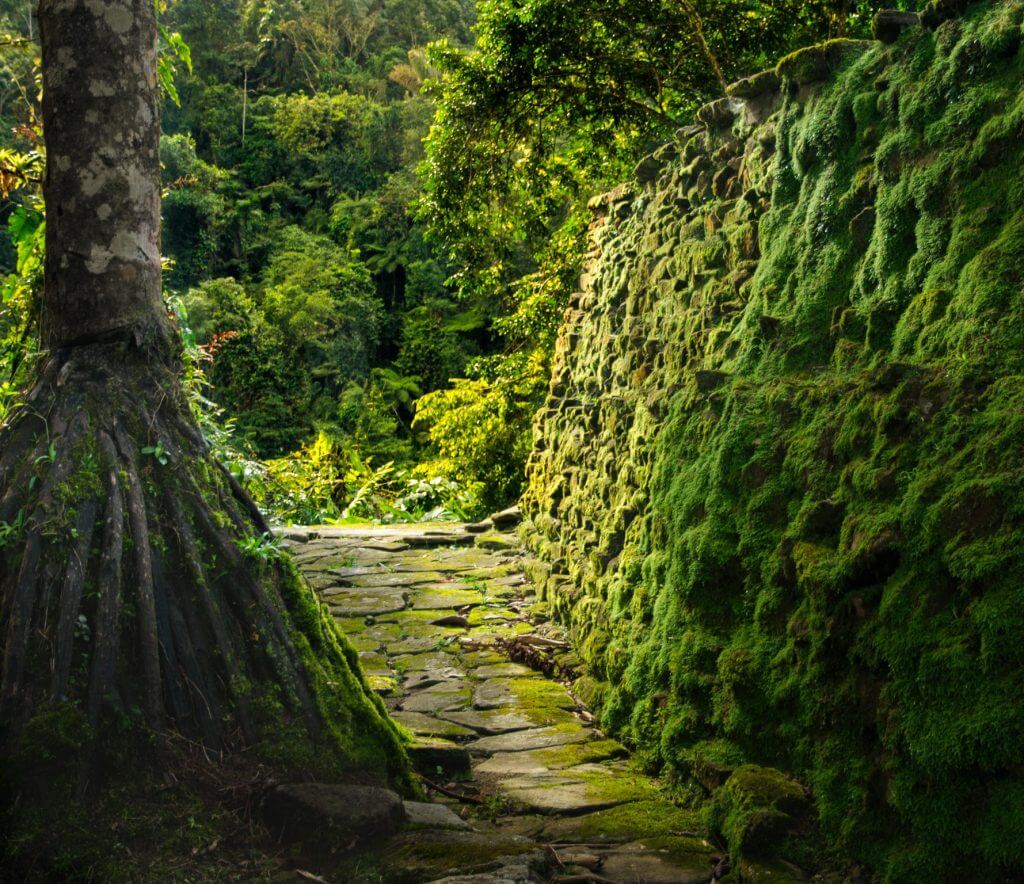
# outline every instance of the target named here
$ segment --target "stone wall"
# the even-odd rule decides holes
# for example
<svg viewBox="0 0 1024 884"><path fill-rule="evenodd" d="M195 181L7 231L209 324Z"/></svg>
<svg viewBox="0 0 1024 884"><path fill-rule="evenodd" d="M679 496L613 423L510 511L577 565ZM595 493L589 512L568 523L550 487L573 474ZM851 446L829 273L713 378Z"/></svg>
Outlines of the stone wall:
<svg viewBox="0 0 1024 884"><path fill-rule="evenodd" d="M712 795L708 819L729 835L722 783L749 762L781 768L807 784L829 849L899 880L943 880L957 870L1024 870L1024 839L996 835L1024 822L1024 716L1017 707L1024 684L1024 287L1024 108L1020 2L975 3L962 18L933 17L931 29L911 28L890 45L837 41L789 56L776 69L737 84L636 168L635 180L593 200L590 264L564 317L548 400L537 417L523 505L534 574L556 616L569 626L586 667L577 691L600 710L603 725L636 746L649 762Z"/></svg>

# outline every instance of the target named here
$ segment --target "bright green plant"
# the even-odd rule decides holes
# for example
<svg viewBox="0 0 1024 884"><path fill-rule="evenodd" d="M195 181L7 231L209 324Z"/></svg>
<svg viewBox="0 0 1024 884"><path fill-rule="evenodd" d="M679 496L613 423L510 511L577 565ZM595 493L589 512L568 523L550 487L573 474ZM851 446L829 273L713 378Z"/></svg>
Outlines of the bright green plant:
<svg viewBox="0 0 1024 884"><path fill-rule="evenodd" d="M246 557L266 563L281 559L284 554L277 539L268 532L258 536L253 536L237 541L238 548Z"/></svg>
<svg viewBox="0 0 1024 884"><path fill-rule="evenodd" d="M12 522L0 522L0 548L16 542L20 539L25 526L25 514L23 510L19 510Z"/></svg>
<svg viewBox="0 0 1024 884"><path fill-rule="evenodd" d="M483 509L506 504L515 499L522 487L525 461L531 444L529 421L547 384L546 361L540 351L524 358L499 360L493 376L454 380L451 388L432 392L419 400L414 426L425 431L436 448L438 457L424 468L430 472L451 478L472 489Z"/></svg>

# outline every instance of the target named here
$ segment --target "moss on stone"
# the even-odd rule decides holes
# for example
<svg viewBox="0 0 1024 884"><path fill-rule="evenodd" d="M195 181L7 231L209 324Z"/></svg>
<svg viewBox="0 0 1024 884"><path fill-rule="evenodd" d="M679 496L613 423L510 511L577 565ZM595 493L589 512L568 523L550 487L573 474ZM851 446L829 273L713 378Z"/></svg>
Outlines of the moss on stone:
<svg viewBox="0 0 1024 884"><path fill-rule="evenodd" d="M279 714L276 718L282 725L269 729L257 750L274 764L329 780L338 775L338 770L356 772L365 777L379 777L411 795L415 792L401 734L389 717L380 697L373 692L361 670L357 653L339 631L324 606L302 579L290 559L278 562L281 575L283 600L291 614L297 648L304 657L322 722L323 731L319 738L312 739L301 731L305 723L290 723ZM272 703L272 698L263 697L263 702Z"/></svg>
<svg viewBox="0 0 1024 884"><path fill-rule="evenodd" d="M646 838L700 831L701 823L697 813L663 800L629 802L604 810L574 818L554 821L545 827L543 837L553 840L566 840L623 842Z"/></svg>
<svg viewBox="0 0 1024 884"><path fill-rule="evenodd" d="M802 52L779 66L791 85L774 116L723 136L697 135L628 212L594 231L596 262L561 340L552 397L540 415L525 505L527 539L545 567L536 569L554 614L568 625L592 680L608 685L597 697L603 724L650 759L687 775L716 740L729 747L729 766L745 761L778 767L808 783L824 837L834 850L893 880L1024 874L1018 840L993 835L1019 823L1024 724L1018 701L1024 687L1024 546L1021 542L1024 432L1024 188L1022 2L990 0L934 30L913 29L894 45ZM710 191L710 177L732 159L750 184L745 209ZM600 406L584 414L589 389L602 391Z"/></svg>
<svg viewBox="0 0 1024 884"><path fill-rule="evenodd" d="M622 745L612 740L595 740L590 742L569 744L543 749L528 751L530 759L551 770L561 770L582 764L594 763L613 759L626 757L628 753Z"/></svg>
<svg viewBox="0 0 1024 884"><path fill-rule="evenodd" d="M800 86L826 80L851 56L865 51L871 44L865 41L839 38L828 41L822 44L797 50L779 61L775 71L778 77L789 80Z"/></svg>
<svg viewBox="0 0 1024 884"><path fill-rule="evenodd" d="M807 797L800 785L778 770L751 765L743 765L736 770L713 796L712 801L705 807L705 819L710 828L722 834L733 857L756 856L778 851L787 834L796 828L800 817L808 806Z"/></svg>
<svg viewBox="0 0 1024 884"><path fill-rule="evenodd" d="M378 881L399 884L415 884L451 876L493 873L500 864L498 860L536 851L537 845L527 838L493 831L482 832L422 829L404 832L388 841L383 850L378 846L370 847L344 858L332 871L331 880L361 882Z"/></svg>

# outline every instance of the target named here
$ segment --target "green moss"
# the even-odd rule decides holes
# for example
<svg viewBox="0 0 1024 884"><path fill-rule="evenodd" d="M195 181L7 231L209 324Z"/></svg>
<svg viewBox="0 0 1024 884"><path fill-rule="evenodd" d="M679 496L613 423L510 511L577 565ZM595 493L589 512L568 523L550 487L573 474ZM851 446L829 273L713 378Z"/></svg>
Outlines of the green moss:
<svg viewBox="0 0 1024 884"><path fill-rule="evenodd" d="M102 484L98 458L94 450L89 445L91 440L79 444L72 456L76 468L70 477L54 488L54 498L65 506L74 507L86 500L100 498L102 494Z"/></svg>
<svg viewBox="0 0 1024 884"><path fill-rule="evenodd" d="M780 771L752 765L744 765L737 769L714 795L704 812L708 826L721 834L734 857L762 855L766 852L778 851L787 834L796 827L799 816L807 807L807 799L802 788Z"/></svg>
<svg viewBox="0 0 1024 884"><path fill-rule="evenodd" d="M555 822L545 828L545 837L556 838L570 834L581 841L630 841L642 838L653 838L688 832L698 831L701 825L698 814L663 800L629 802L575 819Z"/></svg>
<svg viewBox="0 0 1024 884"><path fill-rule="evenodd" d="M305 665L323 725L323 733L312 741L303 731L306 723L295 721L270 730L258 750L275 764L327 777L338 768L365 776L379 776L408 794L414 792L401 734L388 716L382 700L371 688L362 673L357 653L338 630L327 610L301 578L292 561L286 559L275 563L282 582L282 596L295 628L295 643ZM264 703L273 703L272 698L262 697Z"/></svg>
<svg viewBox="0 0 1024 884"><path fill-rule="evenodd" d="M498 679L490 680L489 685L500 682L507 687L511 703L515 708L528 711L535 708L546 709L554 707L575 708L575 703L568 695L562 685L544 678L530 677Z"/></svg>
<svg viewBox="0 0 1024 884"><path fill-rule="evenodd" d="M779 61L776 68L777 75L800 85L818 82L826 79L837 70L848 57L861 53L871 45L864 41L845 39L834 39L819 45L797 50Z"/></svg>
<svg viewBox="0 0 1024 884"><path fill-rule="evenodd" d="M365 865L370 861L381 870L383 880L410 883L441 878L456 869L483 871L493 867L494 861L500 858L531 852L537 848L533 842L505 835L483 834L472 832L432 832L429 838L411 831L389 842L387 854L381 857L375 856L362 861ZM355 874L353 870L339 880L368 880ZM360 858L355 858L353 865L360 863Z"/></svg>
<svg viewBox="0 0 1024 884"><path fill-rule="evenodd" d="M582 764L599 762L628 756L627 750L618 743L611 740L595 740L590 742L569 744L546 749L532 750L529 754L530 758L537 761L541 765L550 770L561 770Z"/></svg>
<svg viewBox="0 0 1024 884"><path fill-rule="evenodd" d="M542 411L525 510L534 530L531 544L553 571L547 582L552 611L569 626L593 682L603 725L639 750L646 763L709 782L744 761L788 771L812 788L814 813L831 850L893 880L1020 876L1024 864L1004 826L1018 824L1024 725L1018 700L1024 688L1024 470L1024 286L1024 102L1023 3L1004 0L971 4L962 18L933 30L911 29L893 46L817 48L784 60L779 70L791 84L774 119L744 134L744 169L751 178L750 216L713 199L691 208L692 182L681 160L655 202L681 207L669 218L643 206L601 232L601 253L565 340L608 342L560 352L560 384L571 391L602 390L602 412L584 418L572 395ZM713 166L716 144L688 146L686 163ZM743 266L738 247L755 235L760 254L754 268ZM738 846L745 838L724 806L718 821ZM617 559L603 554L611 537L622 545Z"/></svg>

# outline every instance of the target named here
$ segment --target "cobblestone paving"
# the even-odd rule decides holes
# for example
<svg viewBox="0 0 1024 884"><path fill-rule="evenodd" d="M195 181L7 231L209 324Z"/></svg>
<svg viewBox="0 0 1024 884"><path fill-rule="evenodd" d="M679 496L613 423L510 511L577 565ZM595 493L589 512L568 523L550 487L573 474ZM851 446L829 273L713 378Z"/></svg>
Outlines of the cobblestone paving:
<svg viewBox="0 0 1024 884"><path fill-rule="evenodd" d="M356 862L352 880L481 882L598 881L680 884L712 881L719 856L701 837L693 814L672 804L651 780L635 772L622 745L604 736L563 685L507 657L503 651L512 639L550 651L569 666L572 649L563 648L521 571L513 535L469 533L462 525L410 527L290 529L284 542L358 652L365 672L396 720L416 736L413 759L439 805L418 807L413 829Z"/></svg>

